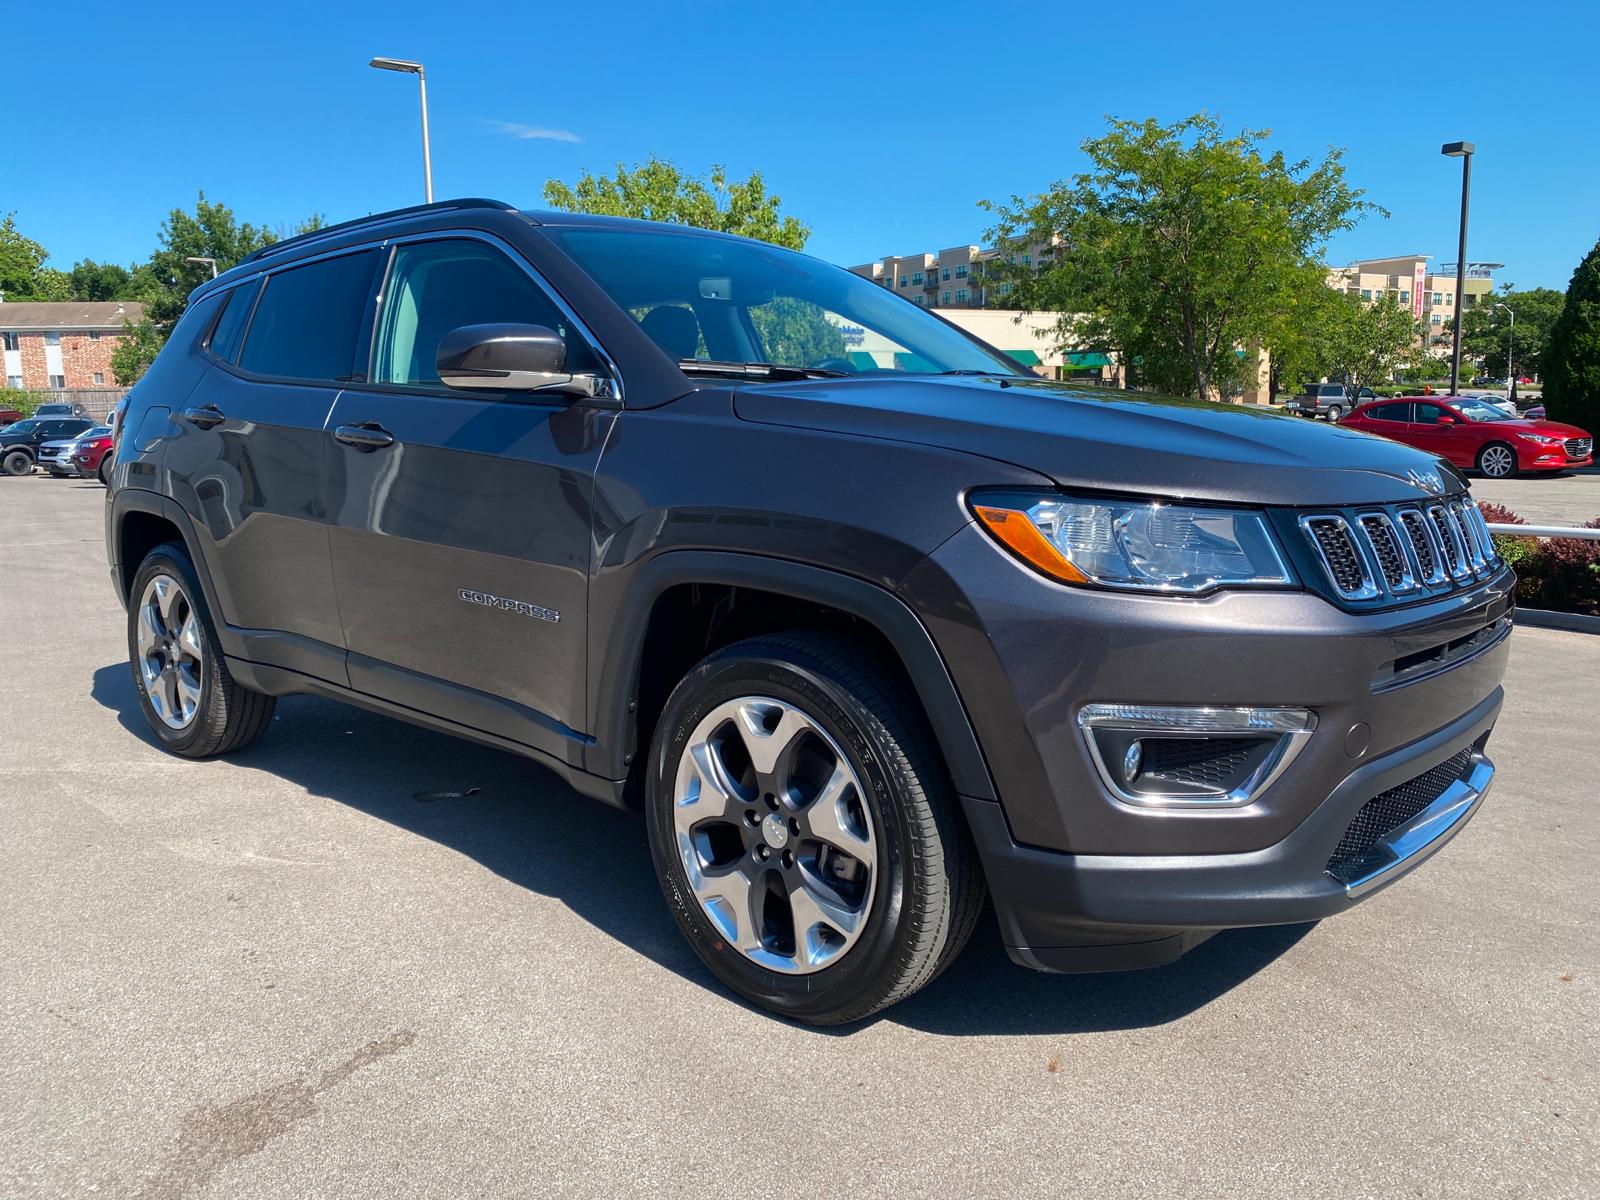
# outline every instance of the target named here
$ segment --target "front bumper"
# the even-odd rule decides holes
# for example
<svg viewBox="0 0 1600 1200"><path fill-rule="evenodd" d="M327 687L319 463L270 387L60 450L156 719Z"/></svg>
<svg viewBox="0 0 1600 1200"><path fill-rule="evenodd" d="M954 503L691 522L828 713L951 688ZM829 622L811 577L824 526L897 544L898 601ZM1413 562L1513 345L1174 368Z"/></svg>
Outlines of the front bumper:
<svg viewBox="0 0 1600 1200"><path fill-rule="evenodd" d="M1037 969L1059 971L1128 969L1168 963L1219 929L1315 921L1343 912L1416 868L1462 830L1488 792L1495 769L1483 750L1503 700L1499 688L1471 712L1416 744L1352 772L1289 836L1273 846L1243 853L1157 856L1060 854L1019 845L1012 838L998 805L965 799L964 806L984 861L1006 945L1015 961ZM1416 814L1382 833L1360 856L1329 869L1344 835L1370 800L1403 786L1465 752L1467 762L1459 777Z"/></svg>

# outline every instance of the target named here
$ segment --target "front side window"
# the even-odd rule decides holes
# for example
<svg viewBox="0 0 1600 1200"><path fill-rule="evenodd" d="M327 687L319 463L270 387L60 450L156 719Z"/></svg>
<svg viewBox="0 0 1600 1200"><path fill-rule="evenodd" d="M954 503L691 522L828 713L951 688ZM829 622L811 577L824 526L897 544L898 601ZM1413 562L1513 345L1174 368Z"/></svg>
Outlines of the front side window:
<svg viewBox="0 0 1600 1200"><path fill-rule="evenodd" d="M567 371L586 372L599 370L599 358L573 329L558 307L530 276L495 249L474 241L455 239L400 245L395 252L375 330L371 381L381 384L439 386L436 360L439 344L448 333L462 326L505 323L536 325L553 329L567 342Z"/></svg>
<svg viewBox="0 0 1600 1200"><path fill-rule="evenodd" d="M284 270L269 277L248 331L238 365L245 370L261 375L314 382L349 381L354 357L378 253L368 250Z"/></svg>
<svg viewBox="0 0 1600 1200"><path fill-rule="evenodd" d="M1416 404L1412 422L1427 425L1436 425L1445 411L1438 406L1431 404Z"/></svg>
<svg viewBox="0 0 1600 1200"><path fill-rule="evenodd" d="M1016 376L1018 368L923 309L931 302L919 293L911 306L848 271L776 246L692 231L666 232L643 229L546 226L546 232L674 360L708 359L715 363L769 363L856 375L881 371L933 373L960 370ZM677 314L670 323L661 318L668 310Z"/></svg>

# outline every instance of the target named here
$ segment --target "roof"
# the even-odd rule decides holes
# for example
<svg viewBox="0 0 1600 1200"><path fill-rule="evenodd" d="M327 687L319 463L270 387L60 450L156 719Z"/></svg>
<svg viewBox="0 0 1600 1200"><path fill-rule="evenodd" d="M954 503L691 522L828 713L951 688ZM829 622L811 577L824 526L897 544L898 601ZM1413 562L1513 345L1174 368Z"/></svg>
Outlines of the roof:
<svg viewBox="0 0 1600 1200"><path fill-rule="evenodd" d="M71 302L0 302L0 330L37 330L44 331L67 330L121 330L124 320L141 321L144 307L138 302Z"/></svg>

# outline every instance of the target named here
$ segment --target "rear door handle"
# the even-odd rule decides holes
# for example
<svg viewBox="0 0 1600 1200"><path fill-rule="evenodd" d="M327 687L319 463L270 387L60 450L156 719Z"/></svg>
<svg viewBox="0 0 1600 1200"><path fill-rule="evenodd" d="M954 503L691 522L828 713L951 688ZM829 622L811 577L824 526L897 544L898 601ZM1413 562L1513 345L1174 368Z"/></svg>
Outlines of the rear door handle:
<svg viewBox="0 0 1600 1200"><path fill-rule="evenodd" d="M389 446L395 441L394 435L374 422L365 422L360 424L342 425L336 428L333 436L337 440L364 452L369 452Z"/></svg>
<svg viewBox="0 0 1600 1200"><path fill-rule="evenodd" d="M182 414L186 420L202 429L209 429L221 423L226 419L224 413L214 405L207 404L186 410Z"/></svg>

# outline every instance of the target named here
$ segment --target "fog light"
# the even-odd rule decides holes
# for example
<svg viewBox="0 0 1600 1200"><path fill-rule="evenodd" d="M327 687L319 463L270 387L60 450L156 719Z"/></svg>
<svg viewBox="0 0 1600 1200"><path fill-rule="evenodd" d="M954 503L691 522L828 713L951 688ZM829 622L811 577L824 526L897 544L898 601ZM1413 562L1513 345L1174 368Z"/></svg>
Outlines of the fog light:
<svg viewBox="0 0 1600 1200"><path fill-rule="evenodd" d="M1284 771L1316 729L1316 715L1307 709L1282 707L1201 707L1103 703L1084 705L1077 719L1096 769L1108 791L1120 802L1147 808L1236 807L1254 802Z"/></svg>

